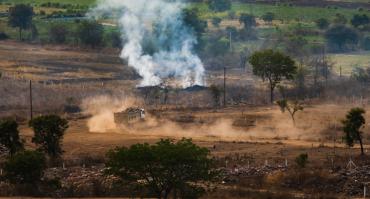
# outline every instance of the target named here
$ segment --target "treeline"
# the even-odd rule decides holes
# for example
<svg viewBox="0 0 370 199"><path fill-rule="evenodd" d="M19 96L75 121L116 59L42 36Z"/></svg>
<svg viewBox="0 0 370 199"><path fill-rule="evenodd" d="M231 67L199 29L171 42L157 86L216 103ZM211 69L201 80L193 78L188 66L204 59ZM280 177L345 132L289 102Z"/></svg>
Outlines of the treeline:
<svg viewBox="0 0 370 199"><path fill-rule="evenodd" d="M95 190L94 196L112 196L115 189L121 190L117 196L132 197L169 198L170 194L175 198L200 198L205 192L208 184L217 179L219 173L215 168L215 162L211 157L208 149L193 144L192 140L184 138L176 142L168 139L160 141L152 145L146 144L134 144L130 148L118 147L109 151L105 158L105 166L102 178L109 178L113 180L108 186L94 184ZM0 163L0 182L2 186L0 192L4 196L26 196L71 197L76 196L73 192L74 188L62 183L63 176L46 175L46 170L51 167L64 167L62 155L62 142L64 134L68 127L68 121L56 115L45 115L29 120L29 127L35 132L31 142L36 145L37 150L25 150L25 141L21 139L18 129L18 123L12 119L0 119L0 144L7 148L8 154L6 160ZM5 191L4 183L12 186ZM101 190L95 186L100 186Z"/></svg>

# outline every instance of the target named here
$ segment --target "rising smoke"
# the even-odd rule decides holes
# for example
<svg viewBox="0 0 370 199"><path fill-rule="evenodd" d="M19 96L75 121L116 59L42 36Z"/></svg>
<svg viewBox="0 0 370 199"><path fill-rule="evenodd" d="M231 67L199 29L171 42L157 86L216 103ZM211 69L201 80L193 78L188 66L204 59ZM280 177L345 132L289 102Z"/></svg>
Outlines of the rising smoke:
<svg viewBox="0 0 370 199"><path fill-rule="evenodd" d="M188 87L194 85L203 85L204 67L199 57L193 53L193 48L197 40L192 30L183 23L182 12L186 5L178 0L100 0L95 8L87 15L94 18L110 17L117 19L122 35L124 46L121 53L121 58L127 60L129 65L135 69L143 78L139 86L152 86L161 84L165 78L175 78L181 87Z"/></svg>

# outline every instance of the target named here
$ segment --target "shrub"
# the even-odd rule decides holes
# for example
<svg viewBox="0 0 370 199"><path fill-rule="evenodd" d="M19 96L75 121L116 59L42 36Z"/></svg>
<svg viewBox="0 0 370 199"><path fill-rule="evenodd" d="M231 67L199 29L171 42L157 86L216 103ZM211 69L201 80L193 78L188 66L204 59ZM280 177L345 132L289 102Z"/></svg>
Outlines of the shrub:
<svg viewBox="0 0 370 199"><path fill-rule="evenodd" d="M33 130L35 134L33 138L32 137L32 142L39 146L39 150L47 153L50 157L55 158L59 157L61 155L62 151L60 144L60 142L63 137L65 131L68 127L68 120L63 119L56 115L45 115L47 116L42 116L35 118L29 122L29 125Z"/></svg>
<svg viewBox="0 0 370 199"><path fill-rule="evenodd" d="M305 168L307 163L308 163L308 155L307 153L303 153L296 157L295 161L297 165L301 168Z"/></svg>
<svg viewBox="0 0 370 199"><path fill-rule="evenodd" d="M0 144L4 145L9 151L10 155L12 155L16 153L17 151L22 150L23 150L23 144L20 139L19 134L18 127L18 123L14 120L10 119L0 120Z"/></svg>
<svg viewBox="0 0 370 199"><path fill-rule="evenodd" d="M25 151L16 154L8 159L5 163L4 170L6 179L8 179L11 183L18 184L18 183L23 184L32 184L36 183L40 181L42 176L43 176L43 172L46 167L45 158L42 153L35 151Z"/></svg>

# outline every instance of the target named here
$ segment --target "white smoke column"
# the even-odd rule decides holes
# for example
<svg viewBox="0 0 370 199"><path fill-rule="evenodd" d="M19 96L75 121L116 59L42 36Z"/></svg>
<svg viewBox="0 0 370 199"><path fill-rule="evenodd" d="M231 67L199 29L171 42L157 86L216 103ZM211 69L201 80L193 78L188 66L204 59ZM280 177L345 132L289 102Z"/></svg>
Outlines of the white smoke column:
<svg viewBox="0 0 370 199"><path fill-rule="evenodd" d="M203 85L204 67L199 57L192 52L194 45L198 42L190 28L184 25L182 18L182 11L186 4L179 1L169 0L100 0L97 7L92 10L87 16L98 18L105 16L113 16L117 18L124 42L124 46L121 53L121 58L127 60L129 65L133 67L143 78L139 86L151 86L158 85L162 82L164 78L173 77L178 81L182 87L188 87L194 85ZM152 47L154 52L150 53L144 52L144 44L148 39L151 40Z"/></svg>

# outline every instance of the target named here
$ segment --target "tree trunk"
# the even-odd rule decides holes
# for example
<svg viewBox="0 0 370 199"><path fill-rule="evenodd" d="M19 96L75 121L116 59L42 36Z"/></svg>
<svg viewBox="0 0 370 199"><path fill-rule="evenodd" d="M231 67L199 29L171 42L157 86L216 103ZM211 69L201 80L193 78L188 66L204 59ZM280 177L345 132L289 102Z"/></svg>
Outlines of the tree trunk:
<svg viewBox="0 0 370 199"><path fill-rule="evenodd" d="M364 151L363 147L362 138L359 137L359 141L361 149L361 155L364 155Z"/></svg>
<svg viewBox="0 0 370 199"><path fill-rule="evenodd" d="M272 85L271 84L270 82L270 101L272 105L274 102L274 88L276 88Z"/></svg>

